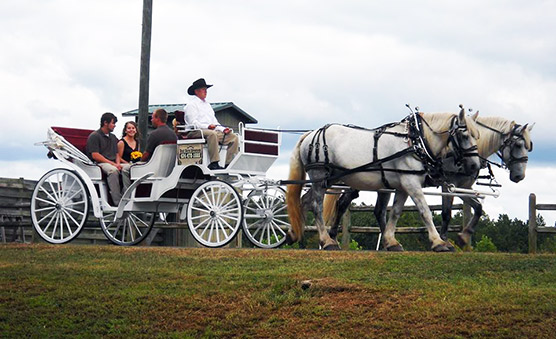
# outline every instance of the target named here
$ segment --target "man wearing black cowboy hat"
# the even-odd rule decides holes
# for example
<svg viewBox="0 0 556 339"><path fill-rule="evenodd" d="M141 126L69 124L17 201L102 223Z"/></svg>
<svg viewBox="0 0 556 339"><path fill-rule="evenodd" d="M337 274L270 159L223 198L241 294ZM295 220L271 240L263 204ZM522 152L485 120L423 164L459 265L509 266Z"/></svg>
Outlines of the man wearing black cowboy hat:
<svg viewBox="0 0 556 339"><path fill-rule="evenodd" d="M188 94L194 96L184 109L185 113L185 120L188 125L193 125L197 128L202 129L204 137L207 141L210 160L209 169L214 170L223 169L219 164L219 151L218 142L228 145L225 166L228 166L238 150L238 139L231 129L220 125L215 116L215 114L209 102L206 101L207 89L213 86L207 84L202 77L194 82L187 90Z"/></svg>

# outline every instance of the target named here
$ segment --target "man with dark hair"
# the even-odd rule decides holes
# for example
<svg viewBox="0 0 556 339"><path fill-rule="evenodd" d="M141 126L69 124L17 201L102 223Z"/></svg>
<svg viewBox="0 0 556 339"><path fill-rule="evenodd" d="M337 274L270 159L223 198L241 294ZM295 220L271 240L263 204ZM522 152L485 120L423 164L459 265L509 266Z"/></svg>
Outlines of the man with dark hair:
<svg viewBox="0 0 556 339"><path fill-rule="evenodd" d="M116 125L117 119L113 113L107 112L102 115L100 121L100 128L89 135L86 146L87 154L101 169L107 176L107 181L113 203L117 206L121 199L120 178L119 180L120 171L124 168L129 167L129 165L120 163L120 158L117 149L118 138L112 133Z"/></svg>
<svg viewBox="0 0 556 339"><path fill-rule="evenodd" d="M147 145L141 161L148 161L154 150L160 144L168 142L173 143L177 142L177 137L173 130L166 124L167 120L168 114L164 109L156 109L153 113L151 123L155 129L149 136L147 140Z"/></svg>
<svg viewBox="0 0 556 339"><path fill-rule="evenodd" d="M197 128L202 129L203 135L207 142L210 161L208 168L212 170L223 169L219 164L220 159L218 143L228 145L227 153L225 163L227 167L237 152L239 144L237 135L233 134L231 129L220 125L210 104L206 99L207 95L207 89L213 85L206 85L205 79L201 78L193 82L194 83L187 89L188 94L194 96L185 107L185 119L188 124L193 125Z"/></svg>

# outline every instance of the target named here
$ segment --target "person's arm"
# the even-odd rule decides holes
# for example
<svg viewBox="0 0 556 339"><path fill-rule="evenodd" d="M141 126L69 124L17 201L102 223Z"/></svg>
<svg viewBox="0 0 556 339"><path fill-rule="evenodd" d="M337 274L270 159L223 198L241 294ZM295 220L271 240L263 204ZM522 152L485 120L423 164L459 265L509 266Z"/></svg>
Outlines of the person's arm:
<svg viewBox="0 0 556 339"><path fill-rule="evenodd" d="M121 170L122 166L118 163L111 161L98 152L92 152L91 155L94 161L98 163L108 163L118 168L118 170Z"/></svg>
<svg viewBox="0 0 556 339"><path fill-rule="evenodd" d="M123 140L120 140L117 145L118 150L117 155L117 156L120 160L120 163L128 163L127 161L123 159L123 154L125 146Z"/></svg>

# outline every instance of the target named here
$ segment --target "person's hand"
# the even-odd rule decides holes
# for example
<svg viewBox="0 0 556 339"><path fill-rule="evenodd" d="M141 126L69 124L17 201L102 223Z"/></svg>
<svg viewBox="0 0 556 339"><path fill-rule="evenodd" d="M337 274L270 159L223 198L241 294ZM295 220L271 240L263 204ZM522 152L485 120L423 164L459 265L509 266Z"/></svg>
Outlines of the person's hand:
<svg viewBox="0 0 556 339"><path fill-rule="evenodd" d="M122 165L120 163L116 163L114 164L116 168L120 171L122 170Z"/></svg>
<svg viewBox="0 0 556 339"><path fill-rule="evenodd" d="M225 128L223 131L223 133L227 135L228 134L232 131L230 128Z"/></svg>
<svg viewBox="0 0 556 339"><path fill-rule="evenodd" d="M216 128L216 125L212 124L211 123L208 127L208 129L213 130Z"/></svg>

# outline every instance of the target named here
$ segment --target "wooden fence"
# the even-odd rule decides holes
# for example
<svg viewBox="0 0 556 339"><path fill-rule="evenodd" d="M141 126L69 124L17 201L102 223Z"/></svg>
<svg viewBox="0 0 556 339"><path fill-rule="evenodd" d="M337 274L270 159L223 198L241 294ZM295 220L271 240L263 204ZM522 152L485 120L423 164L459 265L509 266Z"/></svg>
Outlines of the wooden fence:
<svg viewBox="0 0 556 339"><path fill-rule="evenodd" d="M30 230L31 223L30 212L30 203L32 192L36 182L31 180L26 180L22 178L16 179L0 178L0 237L2 242L11 241L9 242L19 241L24 242L32 240L28 237L26 239L26 230Z"/></svg>
<svg viewBox="0 0 556 339"><path fill-rule="evenodd" d="M347 249L351 240L351 234L356 233L369 233L380 234L381 232L379 227L375 227L360 225L351 225L351 213L356 212L365 212L372 213L374 209L373 205L368 206L351 206L346 212L341 221L342 229L348 232L342 232L341 246L343 249ZM399 227L395 230L397 234L404 233L427 233L426 227ZM452 210L463 210L464 215L463 224L465 224L465 220L469 220L470 214L469 207L462 204L454 204ZM462 228L461 225L450 225L448 231L449 232L460 232ZM419 210L414 206L410 205L404 207L403 212L416 212ZM442 205L429 205L430 211L442 211ZM316 226L308 226L305 228L309 231L316 231ZM437 230L440 230L440 226L436 225ZM391 210L389 206L387 210ZM377 243L377 249L379 247Z"/></svg>
<svg viewBox="0 0 556 339"><path fill-rule="evenodd" d="M30 214L30 201L36 181L23 179L0 178L0 242L33 242L42 241L33 229ZM166 222L155 222L152 236L149 236L149 245L194 247L199 246L190 234L186 223ZM380 233L380 228L361 225L351 225L351 212L373 212L373 206L352 206L343 217L341 225L346 232L342 232L342 248L348 248L352 233ZM71 243L82 244L107 244L108 241L100 228L98 220L92 214L88 219L81 234ZM396 233L426 233L426 227L398 227ZM236 247L242 247L241 231L231 246ZM441 211L441 205L430 205L431 211ZM450 226L449 232L461 231L461 226ZM416 206L406 206L403 211L417 211ZM316 226L307 226L307 231L316 231ZM461 210L464 206L456 203L453 208ZM464 208L464 220L469 217Z"/></svg>
<svg viewBox="0 0 556 339"><path fill-rule="evenodd" d="M529 234L528 241L529 253L537 253L537 243L538 233L556 233L556 227L545 226L541 226L537 225L536 219L537 215L537 211L544 210L549 210L556 211L556 204L536 204L536 194L531 193L529 197Z"/></svg>

